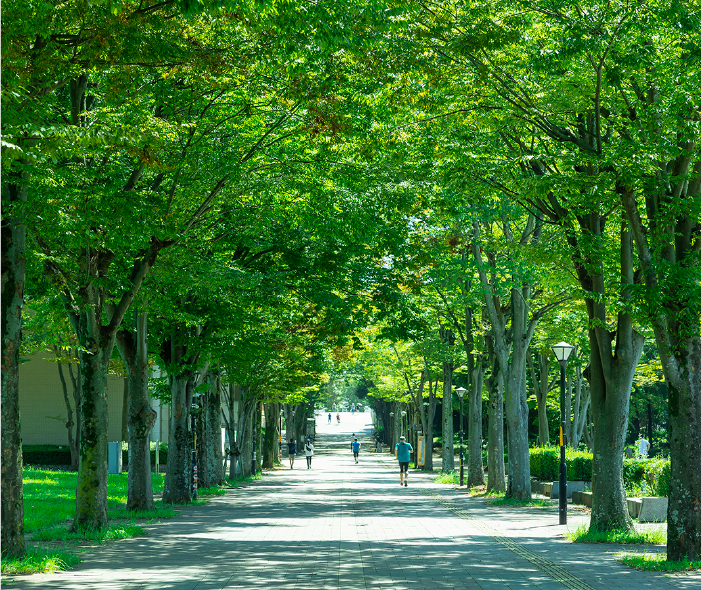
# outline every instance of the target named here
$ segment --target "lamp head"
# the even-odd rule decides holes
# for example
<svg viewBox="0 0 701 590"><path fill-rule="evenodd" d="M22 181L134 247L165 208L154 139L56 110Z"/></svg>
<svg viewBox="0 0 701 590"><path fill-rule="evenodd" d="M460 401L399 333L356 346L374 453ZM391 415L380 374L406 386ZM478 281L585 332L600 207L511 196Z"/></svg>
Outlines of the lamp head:
<svg viewBox="0 0 701 590"><path fill-rule="evenodd" d="M406 411L403 411L402 409L401 414L402 416L406 416Z"/></svg>
<svg viewBox="0 0 701 590"><path fill-rule="evenodd" d="M563 341L552 346L552 349L559 363L562 365L566 364L569 357L574 349L575 347Z"/></svg>
<svg viewBox="0 0 701 590"><path fill-rule="evenodd" d="M466 389L462 387L459 387L455 389L455 391L458 396L460 400L462 400L465 393L466 393Z"/></svg>
<svg viewBox="0 0 701 590"><path fill-rule="evenodd" d="M394 416L394 412L390 412L390 417L393 417Z"/></svg>

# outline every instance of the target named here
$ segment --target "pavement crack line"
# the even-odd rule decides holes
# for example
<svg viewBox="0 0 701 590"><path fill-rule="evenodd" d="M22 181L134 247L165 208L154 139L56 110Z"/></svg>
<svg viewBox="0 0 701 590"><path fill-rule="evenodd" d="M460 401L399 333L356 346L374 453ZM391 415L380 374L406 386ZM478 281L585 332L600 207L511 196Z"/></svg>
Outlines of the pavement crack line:
<svg viewBox="0 0 701 590"><path fill-rule="evenodd" d="M459 508L455 504L439 495L428 490L422 490L424 494L430 497L457 516L472 523L477 528L501 545L527 561L559 583L570 590L595 590L594 588L559 565L526 548L521 544L508 537L502 535L478 518Z"/></svg>

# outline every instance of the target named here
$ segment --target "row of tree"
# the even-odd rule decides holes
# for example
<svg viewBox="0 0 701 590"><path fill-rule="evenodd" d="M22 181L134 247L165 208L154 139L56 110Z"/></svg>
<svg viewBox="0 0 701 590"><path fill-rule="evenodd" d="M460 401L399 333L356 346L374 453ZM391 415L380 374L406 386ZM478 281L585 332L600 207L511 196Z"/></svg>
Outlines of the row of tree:
<svg viewBox="0 0 701 590"><path fill-rule="evenodd" d="M15 1L4 6L2 342L3 552L22 552L21 461L17 391L23 306L64 311L80 355L81 431L76 526L105 526L106 376L116 343L130 376L130 444L142 465L152 416L147 406L147 345L156 350L168 379L174 441L165 494L178 502L187 462L186 434L192 398L206 373L256 400L277 403L317 383L331 362L343 362L349 343L363 349L362 329L370 325L389 346L405 390L428 433L436 397L449 395L456 375L468 388L470 406L479 402L485 385L489 396L489 474L498 479L504 456L498 444L505 408L509 464L508 495L529 498L527 374L546 375L529 366L529 346L576 332L590 397L594 462L593 528L632 527L625 505L621 465L632 385L647 333L656 343L668 391L669 439L672 464L668 556L696 558L701 550L701 483L700 274L701 161L699 157L698 12L693 3L577 4L502 1L464 5L323 0L312 5L281 2L114 2L109 5L69 2L31 6ZM440 380L427 362L410 369L402 342L420 347L430 331L439 349ZM443 403L443 469L453 469L451 410ZM572 440L580 429L587 402L581 396L572 400ZM545 321L553 328L535 335Z"/></svg>

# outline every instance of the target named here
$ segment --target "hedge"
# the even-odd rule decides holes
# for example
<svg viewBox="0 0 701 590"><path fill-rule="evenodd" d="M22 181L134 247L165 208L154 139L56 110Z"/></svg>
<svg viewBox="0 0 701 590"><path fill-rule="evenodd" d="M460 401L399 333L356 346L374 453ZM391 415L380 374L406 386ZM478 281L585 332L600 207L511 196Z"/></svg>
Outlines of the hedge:
<svg viewBox="0 0 701 590"><path fill-rule="evenodd" d="M63 466L71 464L70 448L66 445L61 446L57 445L22 445L23 465L58 465Z"/></svg>
<svg viewBox="0 0 701 590"><path fill-rule="evenodd" d="M653 496L668 496L671 476L670 469L670 461L666 459L623 459L623 471L624 483L627 493L640 493L643 481L646 482L646 494ZM559 477L559 466L560 454L559 447L538 447L529 449L529 453L531 476L541 481L557 481ZM578 451L567 448L565 456L567 467L567 480L572 481L580 480L591 481L592 477L592 454L586 451Z"/></svg>
<svg viewBox="0 0 701 590"><path fill-rule="evenodd" d="M68 445L23 445L23 465L60 466L67 466L71 464L70 450ZM159 461L161 465L167 463L167 443L161 442L160 444ZM126 470L128 463L128 445L124 442L122 446L123 469ZM156 442L151 442L151 464L155 466L155 448Z"/></svg>

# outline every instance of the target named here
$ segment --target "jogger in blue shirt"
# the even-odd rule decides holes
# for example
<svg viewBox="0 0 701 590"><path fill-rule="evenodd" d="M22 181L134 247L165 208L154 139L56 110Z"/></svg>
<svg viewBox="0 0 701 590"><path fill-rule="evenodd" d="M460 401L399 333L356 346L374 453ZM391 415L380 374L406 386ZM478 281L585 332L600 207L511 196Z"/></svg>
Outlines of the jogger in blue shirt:
<svg viewBox="0 0 701 590"><path fill-rule="evenodd" d="M408 469L410 458L410 453L413 452L413 448L410 444L405 442L405 436L400 436L400 442L395 445L395 449L400 469L400 486L402 485L406 487L408 484Z"/></svg>

